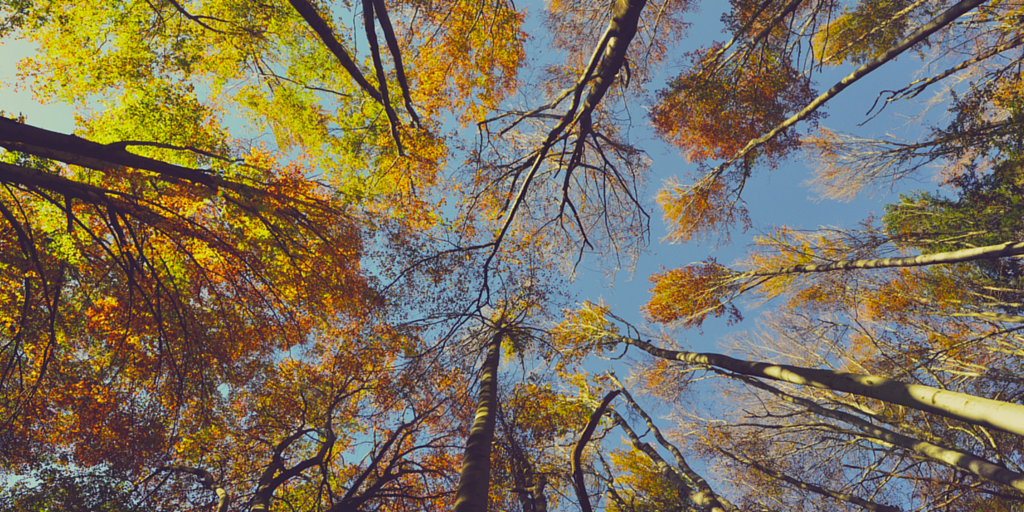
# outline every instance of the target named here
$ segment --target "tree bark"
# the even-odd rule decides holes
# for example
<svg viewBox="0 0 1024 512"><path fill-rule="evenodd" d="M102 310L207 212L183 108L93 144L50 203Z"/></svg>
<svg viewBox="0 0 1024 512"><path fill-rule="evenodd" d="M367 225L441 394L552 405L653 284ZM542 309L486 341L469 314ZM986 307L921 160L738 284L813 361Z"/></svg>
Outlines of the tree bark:
<svg viewBox="0 0 1024 512"><path fill-rule="evenodd" d="M679 491L686 495L686 497L705 510L712 512L725 512L718 500L711 500L709 496L698 490L693 489L687 481L683 479L683 474L680 469L669 465L653 446L647 443L643 442L622 416L612 409L610 413L616 422L626 433L633 447L647 455L657 469L664 475L669 478Z"/></svg>
<svg viewBox="0 0 1024 512"><path fill-rule="evenodd" d="M926 266L930 265L959 263L987 259L994 259L1024 254L1024 242L1007 242L1002 244L940 253L905 257L847 260L839 261L827 264L810 264L796 265L768 270L756 270L743 274L751 276L765 277L799 273L817 273L844 270Z"/></svg>
<svg viewBox="0 0 1024 512"><path fill-rule="evenodd" d="M11 119L0 117L0 147L66 163L99 170L115 167L127 167L147 170L158 174L161 179L168 181L183 180L199 185L203 185L215 190L220 186L241 192L257 192L252 187L229 181L216 175L210 170L188 168L133 154L124 148L132 143L101 144L75 136L52 131L21 123Z"/></svg>
<svg viewBox="0 0 1024 512"><path fill-rule="evenodd" d="M905 435L873 424L854 415L841 411L827 409L808 399L791 395L757 380L742 377L743 382L773 394L785 401L804 407L809 411L820 416L827 417L852 425L872 438L887 444L900 447L918 454L928 459L960 469L990 481L1019 490L1024 491L1024 475L1009 470L999 465L967 452L942 446Z"/></svg>
<svg viewBox="0 0 1024 512"><path fill-rule="evenodd" d="M294 9L300 14L312 30L317 34L328 50L334 54L338 61L359 87L378 103L384 104L380 93L368 81L357 65L313 4L306 0L288 0Z"/></svg>
<svg viewBox="0 0 1024 512"><path fill-rule="evenodd" d="M506 330L502 325L494 335L487 348L487 354L481 373L481 386L475 418L468 438L456 496L455 512L486 512L488 504L491 448L495 430L497 401L497 376L500 357L501 342Z"/></svg>
<svg viewBox="0 0 1024 512"><path fill-rule="evenodd" d="M695 353L662 349L641 340L619 337L625 342L635 346L657 357L691 364L715 367L741 374L817 388L849 393L876 399L889 403L937 414L960 421L1024 436L1024 406L921 385L909 384L877 376L807 368L761 362L739 360L725 355L712 353Z"/></svg>

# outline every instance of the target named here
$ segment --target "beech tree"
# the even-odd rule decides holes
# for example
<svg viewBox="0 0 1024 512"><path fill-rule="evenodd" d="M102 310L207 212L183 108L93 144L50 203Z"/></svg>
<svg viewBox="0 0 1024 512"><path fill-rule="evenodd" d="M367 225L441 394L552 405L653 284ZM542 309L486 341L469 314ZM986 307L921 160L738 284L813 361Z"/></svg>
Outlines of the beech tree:
<svg viewBox="0 0 1024 512"><path fill-rule="evenodd" d="M0 322L0 503L25 511L78 506L111 510L520 510L706 511L818 510L944 510L1019 506L1024 492L1020 263L1021 113L1021 6L1016 2L733 0L722 18L730 41L687 43L686 30L701 6L689 0L558 0L540 6L498 1L235 2L230 0L114 0L81 4L0 0L0 38L29 38L39 48L19 64L19 81L43 101L71 104L77 112L75 134L43 130L32 119L0 117ZM711 316L741 322L740 297L765 298L762 332L735 336L733 354L700 350L629 324L601 304L566 308L560 325L548 324L570 300L568 283L583 262L629 269L649 244L651 151L635 128L641 110L656 134L697 165L695 175L668 180L657 195L674 242L719 238L756 223L743 204L746 186L760 169L787 173L796 154L815 161L815 185L825 198L847 199L938 165L953 194L909 193L855 230L781 226L755 239L748 257L728 266L714 259L654 274L653 296L640 313L667 327L702 327ZM918 57L923 59L921 79L880 93L868 116L906 105L925 92L949 87L948 115L910 141L846 134L825 128L827 109L847 88ZM826 67L846 76L818 91ZM658 84L665 63L674 76Z"/></svg>
<svg viewBox="0 0 1024 512"><path fill-rule="evenodd" d="M1017 468L1017 460L1005 455L1019 451L1019 433L1007 436L1018 424L1009 419L1021 405L962 394L956 404L962 410L945 409L943 399L954 391L926 386L832 369L808 368L774 362L747 361L713 353L698 353L667 349L637 337L623 336L607 325L571 320L562 327L586 331L596 348L625 344L640 349L657 359L644 378L650 392L669 401L682 400L694 376L706 372L739 384L739 389L723 385L730 393L757 392L733 414L711 419L699 410L680 417L675 427L689 430L687 444L703 459L719 462L723 475L736 474L730 488L740 487L746 506L763 507L775 500L779 505L796 507L808 492L818 495L814 503L848 503L872 510L894 510L892 503L877 503L878 485L906 485L920 493L928 508L943 508L942 501L954 497L972 501L991 494L1012 501L1023 480L1020 473L1003 465ZM783 323L746 346L747 350L769 352L814 365L837 363L816 352L808 353L809 333L822 333L822 329L810 326L801 332ZM657 451L634 436L633 444L655 464L666 464ZM663 434L657 441L677 458L685 458ZM990 482L986 486L950 473L950 469ZM672 374L684 376L681 389L667 384ZM778 352L781 336L789 340L788 352ZM842 357L852 365L862 359L856 353ZM609 317L607 310L591 305L593 313ZM656 422L646 415L647 429L658 429ZM1000 426L988 419L1003 418L1011 422ZM954 420L922 416L914 409ZM844 463L862 471L842 470ZM991 406L988 414L981 412L984 403ZM986 441L976 445L974 435ZM692 475L689 482L700 482Z"/></svg>
<svg viewBox="0 0 1024 512"><path fill-rule="evenodd" d="M926 2L907 3L859 2L853 10L834 2L735 2L728 19L733 37L728 43L707 46L693 56L693 64L663 92L653 122L665 138L682 149L692 160L720 159L720 164L708 167L690 183L669 183L658 196L676 238L682 241L711 236L747 219L740 197L746 182L761 163L776 168L783 157L801 147L797 125L819 122L823 107L848 87L891 63L896 58L929 42L935 53L953 52L962 59L955 65L896 91L880 93L882 105L916 96L927 88L971 69L985 76L953 110L960 115L945 133L917 144L895 144L894 152L863 149L874 145L855 138L846 147L825 135L806 145L823 160L818 181L832 197L848 197L853 189L903 176L942 156L959 153L948 146L962 143L959 154L968 159L986 159L991 155L970 139L970 133L986 136L1018 133L1018 117L1005 115L1014 102L1008 98L1019 82L1016 50L1021 44L1018 31L1005 25L1016 13L1015 7L983 5L982 1L957 2L934 11ZM810 84L816 66L838 66L848 62L859 65L823 93L815 94ZM714 94L722 94L736 106L706 114L688 111L723 102ZM987 116L1000 120L987 129L981 126ZM729 81L737 85L735 93L717 85ZM957 21L977 8L966 24ZM730 78L736 72L743 78Z"/></svg>

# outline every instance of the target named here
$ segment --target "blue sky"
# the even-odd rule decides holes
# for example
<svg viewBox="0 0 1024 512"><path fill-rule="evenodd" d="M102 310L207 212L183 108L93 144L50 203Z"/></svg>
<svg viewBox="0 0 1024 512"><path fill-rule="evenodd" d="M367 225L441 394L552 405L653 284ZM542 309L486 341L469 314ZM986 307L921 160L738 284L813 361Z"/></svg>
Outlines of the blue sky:
<svg viewBox="0 0 1024 512"><path fill-rule="evenodd" d="M639 307L650 299L650 275L662 268L673 268L713 256L721 263L729 264L739 258L754 235L780 225L805 229L821 227L854 227L871 213L881 213L884 203L895 200L895 194L886 191L850 202L819 200L804 183L809 177L810 166L800 154L796 154L774 171L759 171L749 182L743 194L755 228L745 233L734 230L731 244L718 247L711 243L674 244L663 241L667 233L660 209L652 201L665 179L681 178L696 170L696 165L687 163L679 152L660 141L650 128L642 108L632 107L631 114L634 121L631 133L652 160L651 172L646 193L651 217L651 245L638 261L635 272L625 268L611 274L584 259L572 286L578 300L602 300L623 318L637 324L644 323ZM908 55L901 58L909 65L891 65L853 85L825 107L828 116L820 124L830 129L870 136L893 134L908 139L915 139L921 123L910 118L895 105L863 127L855 126L866 119L864 114L880 90L900 86L914 79L912 73L922 65L916 57ZM0 109L10 115L25 114L32 125L67 133L74 129L73 111L69 106L58 104L41 105L33 99L29 90L16 88L16 62L34 51L33 44L18 40L6 40L0 48ZM705 2L702 10L691 15L688 35L672 53L677 55L728 37L722 33L721 12L714 10L728 4ZM696 350L712 350L718 339L730 332L752 327L757 316L755 311L745 311L746 321L738 326L726 326L723 320L709 319L702 333L690 331L681 334ZM848 67L840 70L826 69L816 76L818 90L826 89L848 72ZM656 89L679 70L679 60L670 60L648 87ZM900 191L922 188L933 191L938 185L930 180L919 183L902 183ZM538 27L537 21L528 21L528 27ZM806 132L806 125L798 125L798 129Z"/></svg>
<svg viewBox="0 0 1024 512"><path fill-rule="evenodd" d="M672 268L714 257L721 263L728 265L744 255L745 246L758 234L782 225L803 229L823 227L853 228L872 213L881 214L885 203L896 201L897 193L917 189L936 190L937 182L901 183L895 191L882 190L848 202L820 199L805 183L810 177L811 166L804 156L796 153L774 171L760 169L747 184L743 195L755 227L745 233L734 230L731 244L716 248L713 243L676 244L663 241L667 233L660 209L655 205L652 210L651 237L652 243L648 252L638 261L635 275L624 269L616 275L613 283L606 279L602 270L582 267L577 285L581 287L579 298L601 298L625 319L640 324L643 320L638 308L650 299L648 276L662 268ZM903 108L910 107L914 113L921 106L912 104L894 105L863 127L856 126L867 119L865 113L881 90L898 88L913 80L922 63L914 55L906 55L898 62L888 66L854 84L825 106L826 117L819 124L834 131L848 132L870 137L879 137L890 134L912 141L919 136L921 122L910 118ZM641 111L634 113L636 135L644 141L641 145L652 159L652 175L647 192L649 200L660 189L663 181L675 177L683 180L687 174L696 171L696 164L687 163L677 150L658 140ZM726 3L704 2L701 10L694 15L687 39L681 42L675 54L695 50L714 41L725 41L729 37L722 32L721 12L713 9L727 7ZM715 349L718 340L729 333L754 327L758 312L743 308L746 319L740 325L726 326L724 319L708 319L702 333L692 330L679 333L693 348L702 351ZM819 92L826 90L851 71L845 66L838 69L823 69L815 78ZM670 63L650 85L656 89L680 69ZM796 129L806 134L807 124L801 123ZM930 91L922 95L922 99L930 99Z"/></svg>
<svg viewBox="0 0 1024 512"><path fill-rule="evenodd" d="M696 171L696 165L687 163L677 151L658 140L650 129L642 108L634 107L631 113L634 120L632 133L653 162L646 197L651 217L651 246L638 260L635 271L623 269L611 275L585 260L579 268L572 290L578 300L602 300L618 315L637 325L644 322L640 307L650 299L648 276L662 268L672 268L713 257L727 265L743 255L745 246L754 235L782 225L805 229L828 227L852 228L871 214L880 214L884 204L895 200L895 194L882 192L847 203L818 199L804 183L809 177L810 166L799 153L770 173L762 169L747 184L744 195L755 228L746 233L734 232L731 245L716 248L708 244L674 244L662 242L667 233L660 211L652 200L664 181ZM891 134L910 140L917 139L922 122L908 117L905 108L915 112L918 104L895 105L863 127L857 127L880 90L897 88L914 79L913 74L922 64L914 55L906 55L900 60L850 87L825 107L828 117L821 121L822 126L838 131L846 131L869 137ZM33 52L33 47L26 42L7 40L0 49L0 109L10 115L25 114L32 125L67 133L75 128L71 107L62 105L40 105L33 100L29 91L14 89L15 62ZM753 328L757 322L758 311L744 310L746 320L739 325L727 326L723 319L708 319L702 331L679 332L680 339L699 352L716 350L720 341L730 333ZM673 53L680 54L728 37L721 33L720 12L711 10L726 3L705 2L704 11L693 15L689 36ZM844 67L840 72L828 68L816 76L818 91L827 89L850 70ZM656 88L680 69L670 60L661 76L652 81L651 86ZM919 183L903 183L901 192L918 188L934 190L938 184L926 180ZM619 377L626 377L627 369L619 367ZM919 101L927 100L932 93L926 92ZM797 127L805 132L805 124Z"/></svg>

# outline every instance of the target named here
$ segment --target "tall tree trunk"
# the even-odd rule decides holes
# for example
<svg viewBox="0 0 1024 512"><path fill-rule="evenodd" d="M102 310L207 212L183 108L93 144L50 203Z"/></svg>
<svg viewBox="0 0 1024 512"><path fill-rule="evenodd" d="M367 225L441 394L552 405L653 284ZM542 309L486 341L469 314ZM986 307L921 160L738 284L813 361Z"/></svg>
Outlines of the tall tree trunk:
<svg viewBox="0 0 1024 512"><path fill-rule="evenodd" d="M500 357L500 346L506 330L502 325L494 335L487 348L487 354L481 373L481 386L475 418L468 438L456 497L455 512L486 512L488 504L491 448L495 430L497 401L497 376Z"/></svg>
<svg viewBox="0 0 1024 512"><path fill-rule="evenodd" d="M914 438L882 427L844 411L827 409L808 399L788 394L779 389L747 376L740 376L741 381L775 395L785 401L805 407L808 411L823 417L828 417L854 426L869 437L886 444L897 446L916 453L923 457L960 469L996 483L1024 492L1024 476L999 465L962 450L947 447Z"/></svg>
<svg viewBox="0 0 1024 512"><path fill-rule="evenodd" d="M806 264L770 269L757 270L745 273L740 276L773 276L800 273L815 273L846 270L903 267L911 267L958 263L980 260L989 260L1020 255L1024 254L1024 242L1007 242L1001 244L932 254L904 257L869 259L846 260L825 264Z"/></svg>
<svg viewBox="0 0 1024 512"><path fill-rule="evenodd" d="M696 353L663 349L641 340L619 337L622 341L636 346L657 357L691 364L715 367L741 374L811 387L855 394L893 404L933 413L979 426L995 428L1007 432L1024 436L1024 405L990 399L921 385L909 384L877 376L808 368L764 362L746 361L715 353Z"/></svg>

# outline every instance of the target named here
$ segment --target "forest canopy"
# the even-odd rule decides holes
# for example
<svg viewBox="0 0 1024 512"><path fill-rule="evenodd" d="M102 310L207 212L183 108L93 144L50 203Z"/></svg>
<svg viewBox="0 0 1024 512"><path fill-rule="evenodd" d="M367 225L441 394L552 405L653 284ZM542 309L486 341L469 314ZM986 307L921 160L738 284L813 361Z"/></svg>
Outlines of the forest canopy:
<svg viewBox="0 0 1024 512"><path fill-rule="evenodd" d="M0 40L32 43L3 87L22 87L41 103L72 108L74 130L55 130L5 104L0 118L0 509L31 511L517 511L1018 511L1024 502L1024 2L971 0L735 0L719 4L689 0L409 1L104 0L92 2L0 0ZM820 202L868 205L842 227L806 214L800 224L778 224L754 204L790 211L806 192L770 193L766 177L806 179ZM642 299L606 303L580 280L593 280L593 268L611 277L609 295L626 294L618 270L651 284ZM699 253L693 263L649 264L652 236Z"/></svg>

